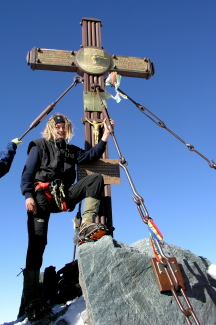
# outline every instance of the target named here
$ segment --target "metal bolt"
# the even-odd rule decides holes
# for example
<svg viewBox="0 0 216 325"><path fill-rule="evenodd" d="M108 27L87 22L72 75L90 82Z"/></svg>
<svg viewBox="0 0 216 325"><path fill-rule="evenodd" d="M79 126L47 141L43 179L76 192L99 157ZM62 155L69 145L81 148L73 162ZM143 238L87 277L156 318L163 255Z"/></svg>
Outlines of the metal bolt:
<svg viewBox="0 0 216 325"><path fill-rule="evenodd" d="M116 69L117 67L115 64L113 68Z"/></svg>
<svg viewBox="0 0 216 325"><path fill-rule="evenodd" d="M41 52L41 49L39 48L36 50L39 52Z"/></svg>
<svg viewBox="0 0 216 325"><path fill-rule="evenodd" d="M38 63L42 63L41 62L38 58L36 62Z"/></svg>
<svg viewBox="0 0 216 325"><path fill-rule="evenodd" d="M116 59L116 55L112 55L112 58L115 59Z"/></svg>
<svg viewBox="0 0 216 325"><path fill-rule="evenodd" d="M83 45L80 45L81 48L83 48Z"/></svg>
<svg viewBox="0 0 216 325"><path fill-rule="evenodd" d="M71 64L73 67L75 64L73 60Z"/></svg>
<svg viewBox="0 0 216 325"><path fill-rule="evenodd" d="M148 58L144 58L144 60L147 64L149 61L149 59Z"/></svg>
<svg viewBox="0 0 216 325"><path fill-rule="evenodd" d="M71 55L74 55L76 53L73 51L72 50Z"/></svg>

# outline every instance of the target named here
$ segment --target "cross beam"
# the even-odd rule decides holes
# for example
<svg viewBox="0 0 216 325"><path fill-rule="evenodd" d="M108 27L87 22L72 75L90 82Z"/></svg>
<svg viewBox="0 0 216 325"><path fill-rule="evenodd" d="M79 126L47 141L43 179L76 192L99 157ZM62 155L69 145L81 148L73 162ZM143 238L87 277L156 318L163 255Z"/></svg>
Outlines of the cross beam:
<svg viewBox="0 0 216 325"><path fill-rule="evenodd" d="M86 56L93 57L92 52L98 53L95 55L103 55L107 54L107 59L109 62L109 67L107 72L116 72L123 76L129 77L133 77L149 79L154 73L154 67L152 63L149 58L143 58L133 57L114 55L108 55L104 50L98 51L95 47L91 47L92 50L85 54L87 51L86 49L77 51L73 51L55 50L50 49L38 48L34 47L27 55L27 62L33 70L49 70L54 71L75 72L83 76L83 70L80 69L80 64L82 63L80 57L84 55ZM93 71L94 65L90 71L95 74L100 74L94 69Z"/></svg>
<svg viewBox="0 0 216 325"><path fill-rule="evenodd" d="M84 79L84 118L97 121L102 122L104 118L101 111L101 105L96 97L97 95L91 88L91 84L99 85L102 91L104 88L104 78L108 73L116 71L120 75L128 77L135 77L149 79L154 73L154 67L149 58L142 58L113 55L108 54L102 47L101 32L101 20L93 18L83 18L81 23L82 29L82 43L81 48L77 51L69 51L50 49L38 48L34 47L27 55L27 62L33 70L46 70L55 71L74 72ZM113 235L112 213L111 204L111 192L110 185L106 185L99 212L96 222L100 222L107 225L111 235ZM93 132L93 127L88 123L84 123L85 137L85 149L87 150L95 145L95 138ZM102 158L104 159L108 158L108 147ZM103 100L103 91L101 95Z"/></svg>

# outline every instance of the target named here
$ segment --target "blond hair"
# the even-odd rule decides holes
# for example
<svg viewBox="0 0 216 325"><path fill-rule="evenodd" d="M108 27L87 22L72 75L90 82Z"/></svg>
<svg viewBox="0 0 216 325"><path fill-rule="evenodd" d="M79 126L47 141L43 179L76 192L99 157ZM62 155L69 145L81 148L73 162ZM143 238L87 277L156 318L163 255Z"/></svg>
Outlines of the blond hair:
<svg viewBox="0 0 216 325"><path fill-rule="evenodd" d="M74 134L73 129L73 125L71 121L65 116L62 114L58 113L54 115L49 119L43 132L41 132L42 136L48 140L53 139L55 140L56 138L56 127L55 129L56 123L54 119L55 117L60 116L64 119L65 123L65 128L66 136L65 140L68 142L71 140Z"/></svg>

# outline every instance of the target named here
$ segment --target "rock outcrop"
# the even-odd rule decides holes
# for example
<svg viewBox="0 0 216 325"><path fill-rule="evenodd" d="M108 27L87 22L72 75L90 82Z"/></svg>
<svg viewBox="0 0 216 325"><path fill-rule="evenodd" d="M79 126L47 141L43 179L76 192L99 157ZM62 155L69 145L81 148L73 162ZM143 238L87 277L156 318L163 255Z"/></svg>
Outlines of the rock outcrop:
<svg viewBox="0 0 216 325"><path fill-rule="evenodd" d="M174 297L170 292L160 293L150 261L153 256L152 250L149 239L143 239L129 246L115 240L109 236L105 236L95 243L86 243L79 247L79 260L80 284L82 288L87 308L85 312L85 323L93 325L174 325L186 324L185 317L178 307ZM169 257L175 256L181 269L184 279L186 287L186 293L201 325L216 325L216 281L209 276L206 272L207 267L211 264L207 259L197 256L187 250L165 243L164 244L164 252ZM181 296L180 298L185 308L187 308ZM192 324L194 323L190 316Z"/></svg>

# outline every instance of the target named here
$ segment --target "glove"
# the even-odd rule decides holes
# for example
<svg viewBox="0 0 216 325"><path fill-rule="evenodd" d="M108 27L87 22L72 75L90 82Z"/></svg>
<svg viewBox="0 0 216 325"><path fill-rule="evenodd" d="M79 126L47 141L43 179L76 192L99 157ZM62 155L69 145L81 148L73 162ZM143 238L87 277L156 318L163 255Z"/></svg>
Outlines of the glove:
<svg viewBox="0 0 216 325"><path fill-rule="evenodd" d="M18 139L20 138L16 138L10 141L13 142L17 145L17 146L23 143L23 142Z"/></svg>

